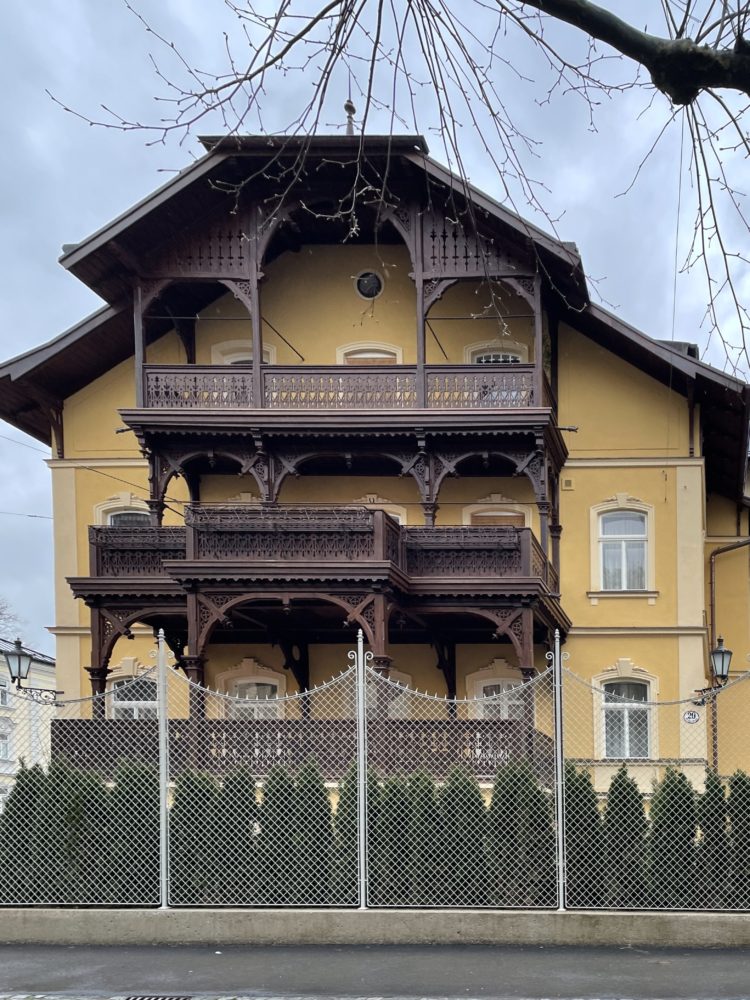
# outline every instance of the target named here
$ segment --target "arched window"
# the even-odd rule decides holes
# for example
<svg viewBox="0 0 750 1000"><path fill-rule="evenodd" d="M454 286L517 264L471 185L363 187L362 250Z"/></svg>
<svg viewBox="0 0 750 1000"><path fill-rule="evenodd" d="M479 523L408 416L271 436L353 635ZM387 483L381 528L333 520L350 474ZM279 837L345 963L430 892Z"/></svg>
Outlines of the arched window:
<svg viewBox="0 0 750 1000"><path fill-rule="evenodd" d="M232 697L227 700L225 707L226 717L236 719L267 719L284 718L284 702L278 700L286 696L286 678L283 672L269 667L252 657L247 657L234 667L217 675L215 680L218 690L225 692Z"/></svg>
<svg viewBox="0 0 750 1000"><path fill-rule="evenodd" d="M390 343L370 341L361 341L340 345L336 350L336 364L363 366L399 365L403 363L403 351L401 347Z"/></svg>
<svg viewBox="0 0 750 1000"><path fill-rule="evenodd" d="M231 340L218 343L211 346L211 365L252 365L253 357L252 346L248 338L244 340ZM276 364L276 346L264 344L262 348L262 363Z"/></svg>
<svg viewBox="0 0 750 1000"><path fill-rule="evenodd" d="M619 509L599 515L599 545L601 574L600 583L602 591L638 591L647 589L647 549L648 527L646 513L633 510Z"/></svg>
<svg viewBox="0 0 750 1000"><path fill-rule="evenodd" d="M507 338L501 338L467 345L464 349L464 362L471 364L516 364L528 362L528 346L517 341Z"/></svg>
<svg viewBox="0 0 750 1000"><path fill-rule="evenodd" d="M628 759L649 759L651 746L650 727L650 714L648 705L649 691L649 683L628 679L603 683L604 741L604 754L605 758Z"/></svg>
<svg viewBox="0 0 750 1000"><path fill-rule="evenodd" d="M107 523L112 526L128 527L133 526L147 526L151 524L150 513L139 510L127 510L125 511L116 511L110 512L107 516Z"/></svg>
<svg viewBox="0 0 750 1000"><path fill-rule="evenodd" d="M146 526L152 524L148 505L143 498L127 491L123 491L108 498L100 503L94 505L94 523L98 525L106 525L123 527L138 526Z"/></svg>
<svg viewBox="0 0 750 1000"><path fill-rule="evenodd" d="M522 679L495 679L489 678L481 683L478 697L488 700L479 704L479 717L486 719L523 721L527 710L526 694Z"/></svg>

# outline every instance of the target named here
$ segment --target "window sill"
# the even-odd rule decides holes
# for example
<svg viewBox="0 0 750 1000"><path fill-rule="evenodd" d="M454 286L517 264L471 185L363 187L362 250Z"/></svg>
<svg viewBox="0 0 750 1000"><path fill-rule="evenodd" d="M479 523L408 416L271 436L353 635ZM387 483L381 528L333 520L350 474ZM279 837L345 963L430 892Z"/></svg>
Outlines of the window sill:
<svg viewBox="0 0 750 1000"><path fill-rule="evenodd" d="M597 605L600 599L645 599L649 605L654 605L657 599L660 595L660 592L651 590L635 591L629 591L625 590L617 591L598 591L587 591L586 593L592 605Z"/></svg>

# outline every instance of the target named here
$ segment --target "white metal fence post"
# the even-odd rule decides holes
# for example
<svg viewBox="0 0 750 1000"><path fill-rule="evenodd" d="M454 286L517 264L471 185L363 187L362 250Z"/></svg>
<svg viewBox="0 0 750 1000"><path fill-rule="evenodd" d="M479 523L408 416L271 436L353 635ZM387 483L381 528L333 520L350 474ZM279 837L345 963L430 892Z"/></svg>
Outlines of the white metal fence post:
<svg viewBox="0 0 750 1000"><path fill-rule="evenodd" d="M366 686L364 640L363 630L359 629L357 635L356 666L356 706L357 728L357 793L358 811L357 815L358 831L358 875L359 909L366 909L367 905L367 747L366 716Z"/></svg>
<svg viewBox="0 0 750 1000"><path fill-rule="evenodd" d="M554 754L555 764L555 812L558 913L566 910L565 827L565 775L564 771L562 661L559 629L554 630L554 645L552 653L547 653L547 658L552 660L553 669L555 750Z"/></svg>
<svg viewBox="0 0 750 1000"><path fill-rule="evenodd" d="M167 657L164 630L159 629L157 641L157 696L160 810L159 821L159 859L160 909L168 909L169 872L168 843L168 782L169 778L168 755L167 675Z"/></svg>

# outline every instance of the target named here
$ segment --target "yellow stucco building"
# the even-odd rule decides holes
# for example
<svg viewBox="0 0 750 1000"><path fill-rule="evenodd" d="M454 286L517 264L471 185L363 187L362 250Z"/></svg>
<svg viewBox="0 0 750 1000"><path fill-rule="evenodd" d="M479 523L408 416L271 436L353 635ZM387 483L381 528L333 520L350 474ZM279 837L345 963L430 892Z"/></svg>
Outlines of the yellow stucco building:
<svg viewBox="0 0 750 1000"><path fill-rule="evenodd" d="M574 674L628 702L608 715L600 737L581 719L579 756L607 761L672 759L685 754L683 724L654 729L637 704L686 698L711 683L708 652L721 632L742 670L748 635L748 547L710 555L750 536L745 490L749 403L747 385L699 361L694 346L648 338L591 302L577 249L541 232L478 191L468 190L431 158L419 137L367 138L358 162L355 139L320 136L309 143L250 137L229 141L205 139L206 155L129 212L65 253L61 263L106 300L106 306L73 329L0 367L1 416L53 447L57 684L69 699L113 688L148 664L154 628L164 627L176 662L194 680L233 695L261 698L312 688L344 669L357 626L364 629L378 668L407 686L462 699L509 690L544 669L553 631L560 628ZM745 761L741 748L727 749L725 773ZM140 705L126 700L119 715L137 718Z"/></svg>

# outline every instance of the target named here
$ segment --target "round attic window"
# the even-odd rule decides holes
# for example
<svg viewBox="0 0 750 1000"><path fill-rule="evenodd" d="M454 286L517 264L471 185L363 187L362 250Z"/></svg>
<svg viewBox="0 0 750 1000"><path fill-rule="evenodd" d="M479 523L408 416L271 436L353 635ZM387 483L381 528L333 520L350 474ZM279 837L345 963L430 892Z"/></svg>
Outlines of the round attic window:
<svg viewBox="0 0 750 1000"><path fill-rule="evenodd" d="M382 293L383 287L383 278L376 272L367 270L360 273L355 279L355 287L358 294L365 299L373 299L377 297Z"/></svg>

